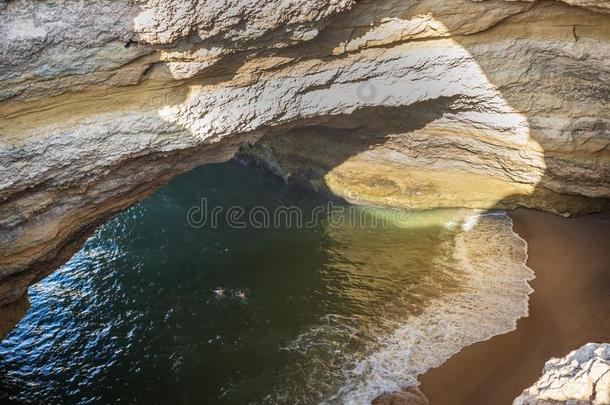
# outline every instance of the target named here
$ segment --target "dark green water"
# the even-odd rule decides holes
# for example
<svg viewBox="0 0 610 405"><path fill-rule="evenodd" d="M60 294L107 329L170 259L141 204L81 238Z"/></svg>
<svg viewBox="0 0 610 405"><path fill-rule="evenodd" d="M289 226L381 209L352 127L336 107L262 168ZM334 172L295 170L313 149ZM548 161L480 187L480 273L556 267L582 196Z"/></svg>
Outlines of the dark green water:
<svg viewBox="0 0 610 405"><path fill-rule="evenodd" d="M311 403L325 400L342 402L346 392L360 389L358 379L366 377L361 360L384 345L383 339L406 319L421 312L431 301L458 290L461 274L450 258L452 232L446 227L451 213L398 215L392 210L373 209L364 216L383 220L375 224L360 220L330 221L326 215L313 226L234 229L221 219L216 226L190 227L185 214L205 197L209 208L240 206L247 212L256 205L272 211L279 206L297 206L308 220L314 207L326 207L325 198L285 185L278 179L232 162L200 168L181 176L144 201L119 214L102 226L67 264L29 290L31 307L23 320L0 345L0 398L47 403L100 402L194 403ZM344 207L360 214L364 209Z"/></svg>

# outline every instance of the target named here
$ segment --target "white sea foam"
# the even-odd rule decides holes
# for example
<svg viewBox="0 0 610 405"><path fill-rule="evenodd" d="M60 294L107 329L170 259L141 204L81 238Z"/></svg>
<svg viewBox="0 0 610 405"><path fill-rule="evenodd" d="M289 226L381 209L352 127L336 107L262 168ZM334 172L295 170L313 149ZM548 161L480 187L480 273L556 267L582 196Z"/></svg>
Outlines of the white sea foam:
<svg viewBox="0 0 610 405"><path fill-rule="evenodd" d="M462 221L462 231L456 234L454 241L452 266L457 265L465 275L463 290L437 298L418 316L410 317L389 335L381 338L383 344L363 359L355 360L350 368L343 370L344 386L324 402L357 404L368 403L381 394L396 391L406 387L418 385L417 377L430 369L440 365L463 348L474 343L514 330L518 319L528 315L528 295L533 291L527 282L534 277L533 271L526 266L527 252L527 243L512 231L512 221L506 214L497 212L493 214L476 214ZM438 266L446 265L439 261Z"/></svg>

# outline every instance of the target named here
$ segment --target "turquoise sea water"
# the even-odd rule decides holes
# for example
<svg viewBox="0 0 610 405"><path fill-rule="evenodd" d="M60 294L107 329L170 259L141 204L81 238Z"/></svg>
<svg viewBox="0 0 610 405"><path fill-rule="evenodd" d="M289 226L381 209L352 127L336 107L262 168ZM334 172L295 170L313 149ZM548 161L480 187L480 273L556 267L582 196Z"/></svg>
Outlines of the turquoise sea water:
<svg viewBox="0 0 610 405"><path fill-rule="evenodd" d="M45 403L129 402L164 403L284 403L341 402L340 392L362 373L360 360L383 344L383 338L405 320L423 311L434 299L459 291L462 274L451 261L453 231L447 225L451 212L408 214L390 210L357 208L339 204L333 208L346 210L343 221L328 216L328 201L318 195L283 184L282 180L233 162L199 168L179 177L142 202L121 213L99 228L71 260L44 280L30 288L31 306L25 317L0 345L0 398ZM268 227L253 226L247 217L245 229L230 223L221 214L216 224L202 223L202 198L206 209L240 207L247 214L253 211L275 213L280 206L295 207L302 213L303 225L271 222ZM186 220L191 209L191 224Z"/></svg>

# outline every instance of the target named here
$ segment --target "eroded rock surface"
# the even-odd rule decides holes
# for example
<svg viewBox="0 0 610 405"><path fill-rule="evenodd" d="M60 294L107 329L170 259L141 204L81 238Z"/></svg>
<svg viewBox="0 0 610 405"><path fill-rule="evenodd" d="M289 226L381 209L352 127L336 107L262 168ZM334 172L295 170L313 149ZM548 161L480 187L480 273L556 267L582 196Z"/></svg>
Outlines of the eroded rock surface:
<svg viewBox="0 0 610 405"><path fill-rule="evenodd" d="M0 272L0 305L18 300L28 286L63 262L100 221L140 199L174 176L201 164L228 160L245 143L258 157L286 177L303 177L322 190L362 203L414 208L459 207L491 208L524 205L564 214L601 210L610 196L610 111L610 18L605 1L488 1L398 0L215 1L7 0L0 2Z"/></svg>
<svg viewBox="0 0 610 405"><path fill-rule="evenodd" d="M372 405L428 405L429 402L423 393L416 387L413 387L394 393L382 395L378 397L372 401Z"/></svg>
<svg viewBox="0 0 610 405"><path fill-rule="evenodd" d="M561 358L553 358L546 363L540 379L533 385L525 390L512 404L516 405L555 405L560 404L583 405L605 405L610 404L610 344L601 344L589 343Z"/></svg>

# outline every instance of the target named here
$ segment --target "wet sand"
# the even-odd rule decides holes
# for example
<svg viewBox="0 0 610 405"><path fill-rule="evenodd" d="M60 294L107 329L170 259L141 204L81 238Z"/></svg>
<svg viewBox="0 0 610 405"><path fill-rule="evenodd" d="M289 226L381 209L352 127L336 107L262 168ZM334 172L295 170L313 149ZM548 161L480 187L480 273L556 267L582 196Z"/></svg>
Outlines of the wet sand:
<svg viewBox="0 0 610 405"><path fill-rule="evenodd" d="M545 362L552 357L560 357L588 342L610 342L610 214L604 214L568 219L532 210L519 209L511 213L514 223L514 230L528 242L528 266L535 271L536 279L530 283L535 291L530 297L530 316L519 320L515 331L467 347L444 364L421 377L421 389L432 405L475 404L494 405L510 404L523 390L538 379Z"/></svg>

